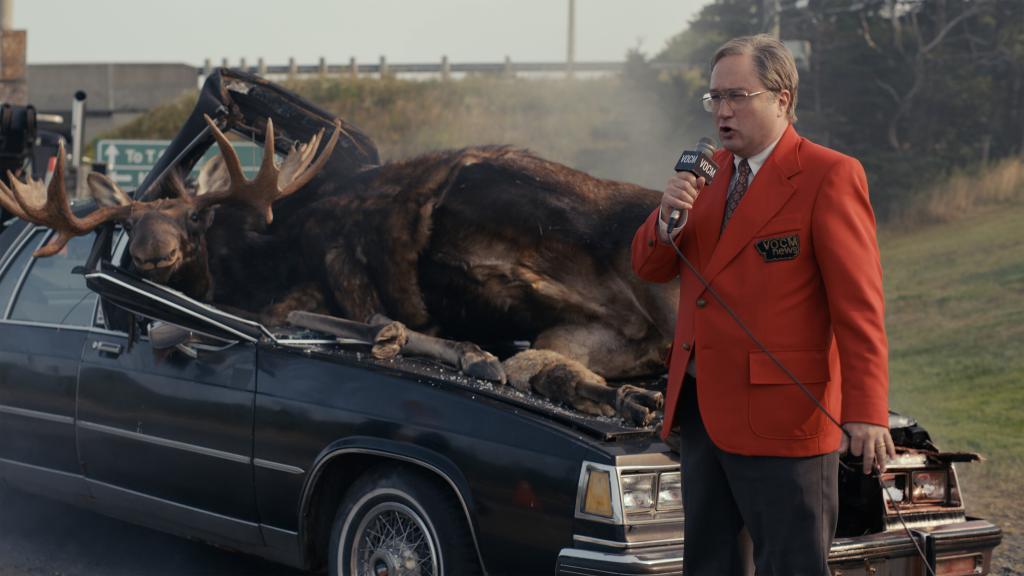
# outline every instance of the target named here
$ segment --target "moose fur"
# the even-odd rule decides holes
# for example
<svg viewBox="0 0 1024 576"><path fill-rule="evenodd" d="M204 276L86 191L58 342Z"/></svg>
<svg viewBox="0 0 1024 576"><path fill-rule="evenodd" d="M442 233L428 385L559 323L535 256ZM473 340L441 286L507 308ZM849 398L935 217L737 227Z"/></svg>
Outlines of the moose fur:
<svg viewBox="0 0 1024 576"><path fill-rule="evenodd" d="M337 191L279 221L265 234L254 234L236 212L210 231L214 300L261 312L266 323L281 322L293 308L320 311L363 322L381 313L417 331L487 345L524 339L574 365L558 375L605 386L605 379L647 376L661 371L671 335L675 298L673 287L649 285L635 278L629 265L629 246L635 226L658 204L658 193L637 186L598 179L519 149L507 147L477 147L454 151L438 152L364 171L343 184ZM235 247L221 252L216 237L249 234L242 258ZM257 261L273 275L259 280L260 292L241 289L252 280L251 266L238 265ZM574 403L590 413L607 413L592 401ZM216 187L228 185L211 176L205 185ZM562 385L559 397L578 398Z"/></svg>
<svg viewBox="0 0 1024 576"><path fill-rule="evenodd" d="M658 203L658 193L634 185L599 179L516 148L489 146L434 153L403 161L370 167L336 179L315 178L331 156L341 128L338 123L331 141L320 151L321 131L305 145L294 145L280 167L273 161L274 127L268 120L263 128L267 146L260 174L252 181L245 180L230 144L210 118L205 118L226 158L204 167L196 194L186 190L178 177L163 182L165 199L133 201L104 176L90 175L89 185L101 207L84 221L68 214L61 180L50 183L44 206L35 205L43 184L35 181L0 191L0 203L27 218L60 230L59 243L113 218L131 230L128 253L137 272L198 298L258 316L270 324L284 322L292 311L322 312L363 323L381 314L414 331L446 339L470 341L487 348L516 340L530 341L534 347L504 362L509 381L598 415L615 412L635 423L649 425L661 403L661 394L629 386L612 387L605 381L660 374L671 338L677 287L643 283L631 273L629 250L634 229ZM419 350L441 350L439 357L456 357L463 366L491 366L491 358L474 345L437 339L413 338ZM309 183L301 204L288 197ZM289 206L274 217L278 201Z"/></svg>

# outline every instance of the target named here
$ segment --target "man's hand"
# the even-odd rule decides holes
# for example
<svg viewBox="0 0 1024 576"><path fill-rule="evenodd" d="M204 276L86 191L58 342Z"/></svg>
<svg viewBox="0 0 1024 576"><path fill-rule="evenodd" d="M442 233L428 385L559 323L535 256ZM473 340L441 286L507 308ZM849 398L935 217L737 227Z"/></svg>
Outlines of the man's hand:
<svg viewBox="0 0 1024 576"><path fill-rule="evenodd" d="M661 218L668 224L672 210L689 211L705 183L704 177L697 178L690 172L677 172L668 182L661 200Z"/></svg>
<svg viewBox="0 0 1024 576"><path fill-rule="evenodd" d="M865 423L851 422L842 426L849 434L849 438L844 434L841 440L840 453L844 453L848 450L852 451L853 456L863 456L863 474L868 475L877 463L880 474L885 471L887 463L896 457L894 443L887 427Z"/></svg>

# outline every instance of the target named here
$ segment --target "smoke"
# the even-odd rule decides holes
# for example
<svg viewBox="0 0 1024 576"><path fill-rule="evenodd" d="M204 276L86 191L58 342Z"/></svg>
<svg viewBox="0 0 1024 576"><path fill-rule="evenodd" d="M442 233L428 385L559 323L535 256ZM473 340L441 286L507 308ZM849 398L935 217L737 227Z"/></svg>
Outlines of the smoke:
<svg viewBox="0 0 1024 576"><path fill-rule="evenodd" d="M696 79L691 75L664 76L646 67L637 72L614 76L563 78L506 78L482 76L450 81L415 81L390 79L310 80L293 83L289 87L362 129L374 139L386 160L401 160L424 152L488 144L508 144L528 148L542 156L601 177L627 181L660 190L668 179L679 152L705 134L691 128L697 121L698 100L690 96Z"/></svg>

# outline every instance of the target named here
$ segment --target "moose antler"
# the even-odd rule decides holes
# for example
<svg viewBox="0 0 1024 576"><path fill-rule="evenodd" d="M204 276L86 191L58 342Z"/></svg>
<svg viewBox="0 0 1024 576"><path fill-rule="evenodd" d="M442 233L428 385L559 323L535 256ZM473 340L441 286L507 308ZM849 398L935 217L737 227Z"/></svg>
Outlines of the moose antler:
<svg viewBox="0 0 1024 576"><path fill-rule="evenodd" d="M64 174L64 146L62 140L59 144L55 170L48 188L41 182L26 176L26 182L20 181L11 171L7 172L10 188L0 180L0 206L22 219L35 224L51 228L57 233L48 243L34 252L34 256L39 257L51 256L61 250L72 238L89 233L108 221L122 219L130 215L131 206L115 206L101 207L81 219L72 214L65 189Z"/></svg>
<svg viewBox="0 0 1024 576"><path fill-rule="evenodd" d="M196 200L203 207L232 200L247 204L264 213L268 225L273 219L272 204L277 200L294 193L311 180L325 165L332 153L340 134L340 123L336 122L334 132L317 161L311 163L324 135L323 128L307 143L294 146L279 168L275 160L275 139L272 119L268 118L265 137L264 154L260 169L253 181L245 178L238 155L227 138L208 115L203 115L221 151L230 179L230 187L226 190L211 192L201 196Z"/></svg>

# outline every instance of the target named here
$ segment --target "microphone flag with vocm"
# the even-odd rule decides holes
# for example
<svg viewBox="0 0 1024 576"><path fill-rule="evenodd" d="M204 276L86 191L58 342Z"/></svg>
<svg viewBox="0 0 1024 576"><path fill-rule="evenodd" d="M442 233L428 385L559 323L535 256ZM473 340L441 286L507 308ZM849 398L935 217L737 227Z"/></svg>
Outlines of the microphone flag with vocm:
<svg viewBox="0 0 1024 576"><path fill-rule="evenodd" d="M706 186L711 184L719 168L712 158L716 148L711 138L704 137L699 140L695 150L687 150L682 153L674 168L676 172L689 172L697 178L704 177ZM679 209L673 209L670 215L668 226L669 231L674 229L682 214Z"/></svg>

